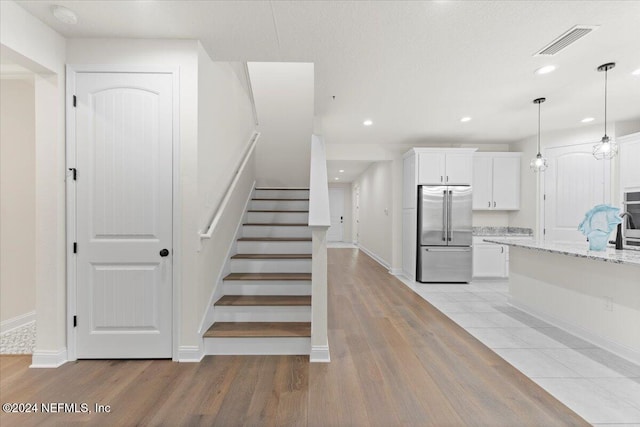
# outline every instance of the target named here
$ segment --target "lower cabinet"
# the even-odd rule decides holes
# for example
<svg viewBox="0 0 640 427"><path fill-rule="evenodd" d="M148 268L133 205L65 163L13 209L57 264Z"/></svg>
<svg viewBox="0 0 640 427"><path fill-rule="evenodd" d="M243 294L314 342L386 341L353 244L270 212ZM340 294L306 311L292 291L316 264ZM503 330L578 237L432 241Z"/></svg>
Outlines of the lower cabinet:
<svg viewBox="0 0 640 427"><path fill-rule="evenodd" d="M483 242L478 243L474 242L473 249L473 278L504 278L508 277L508 246L501 245Z"/></svg>

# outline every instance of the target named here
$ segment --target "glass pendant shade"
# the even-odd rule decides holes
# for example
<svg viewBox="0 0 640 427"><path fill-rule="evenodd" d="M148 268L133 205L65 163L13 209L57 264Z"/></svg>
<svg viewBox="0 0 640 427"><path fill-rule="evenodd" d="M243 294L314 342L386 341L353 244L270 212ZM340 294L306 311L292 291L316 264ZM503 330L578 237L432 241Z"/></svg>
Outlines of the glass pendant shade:
<svg viewBox="0 0 640 427"><path fill-rule="evenodd" d="M605 133L600 142L593 147L593 156L599 160L608 160L613 158L617 155L618 149L618 144L607 135L607 72L615 67L615 63L607 63L598 67L597 71L601 72L604 71L605 75L605 102L604 109Z"/></svg>
<svg viewBox="0 0 640 427"><path fill-rule="evenodd" d="M547 159L543 157L541 153L540 140L540 104L547 100L544 98L537 98L532 102L538 105L538 134L537 153L535 157L531 160L530 165L530 169L534 172L543 172L547 169L548 165Z"/></svg>

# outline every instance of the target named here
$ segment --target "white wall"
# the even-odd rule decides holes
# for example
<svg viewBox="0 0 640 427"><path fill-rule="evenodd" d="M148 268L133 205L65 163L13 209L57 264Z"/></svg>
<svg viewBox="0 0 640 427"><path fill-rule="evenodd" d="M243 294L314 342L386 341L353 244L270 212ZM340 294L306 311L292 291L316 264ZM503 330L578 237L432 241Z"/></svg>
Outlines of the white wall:
<svg viewBox="0 0 640 427"><path fill-rule="evenodd" d="M529 164L532 158L537 154L537 134L528 138L511 144L512 151L519 151L523 153L521 161L521 210L509 213L509 226L531 228L535 231L540 227L538 215L539 203L540 174L533 173L530 169ZM542 153L544 156L545 148L573 145L583 143L597 143L603 136L604 130L602 125L588 125L577 128L561 131L542 133L541 140ZM640 131L640 120L615 123L609 125L609 132L610 136L618 137ZM619 198L618 183L617 157L612 161L611 176L612 189L611 187L612 202L616 204Z"/></svg>
<svg viewBox="0 0 640 427"><path fill-rule="evenodd" d="M64 94L64 71L66 43L64 38L11 1L1 1L0 6L0 43L3 53L20 65L37 73L34 79L35 103L35 243L36 316L37 334L33 362L35 366L55 365L66 358L66 276L65 183Z"/></svg>
<svg viewBox="0 0 640 427"><path fill-rule="evenodd" d="M310 156L310 148L314 114L314 65L310 63L248 63L249 70L255 101L261 138L256 149L256 174L259 186L309 187Z"/></svg>
<svg viewBox="0 0 640 427"><path fill-rule="evenodd" d="M352 194L352 185L349 183L328 183L329 188L342 188L344 196L343 201L344 206L343 219L343 242L353 242L352 233L352 223L353 219L352 214L353 207Z"/></svg>
<svg viewBox="0 0 640 427"><path fill-rule="evenodd" d="M35 311L35 136L35 94L33 76L22 79L0 79L0 86L0 172L0 323Z"/></svg>
<svg viewBox="0 0 640 427"><path fill-rule="evenodd" d="M238 73L239 64L219 62L213 62L203 48L199 45L198 54L198 173L199 229L204 230L208 227L213 214L220 204L237 168L241 162L255 127L251 102L246 88L247 84L243 73ZM255 180L255 162L253 157L248 163L229 202L227 209L211 239L204 241L198 260L197 298L190 310L195 313L199 323L209 308L208 303L216 288L230 249L234 244L235 230L242 220L244 206Z"/></svg>
<svg viewBox="0 0 640 427"><path fill-rule="evenodd" d="M358 179L354 181L352 187L359 187L360 196L359 235L359 246L374 255L386 265L391 267L392 255L392 247L390 243L392 239L393 208L392 179L392 161L380 161L372 164Z"/></svg>

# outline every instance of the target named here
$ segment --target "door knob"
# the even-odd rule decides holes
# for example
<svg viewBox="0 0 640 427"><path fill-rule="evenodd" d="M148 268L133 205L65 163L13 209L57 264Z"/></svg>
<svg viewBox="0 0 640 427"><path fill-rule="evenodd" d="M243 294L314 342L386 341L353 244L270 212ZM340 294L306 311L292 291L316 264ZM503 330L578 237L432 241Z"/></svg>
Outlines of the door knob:
<svg viewBox="0 0 640 427"><path fill-rule="evenodd" d="M165 257L169 255L169 250L167 249L162 249L159 253L159 254L161 257Z"/></svg>

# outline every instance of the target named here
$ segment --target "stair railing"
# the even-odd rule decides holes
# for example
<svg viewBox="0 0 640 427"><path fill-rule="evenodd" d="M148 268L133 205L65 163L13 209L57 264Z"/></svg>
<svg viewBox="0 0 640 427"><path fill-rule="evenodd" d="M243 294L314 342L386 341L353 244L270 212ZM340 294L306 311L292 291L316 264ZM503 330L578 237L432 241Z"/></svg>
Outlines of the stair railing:
<svg viewBox="0 0 640 427"><path fill-rule="evenodd" d="M328 299L327 294L327 231L331 224L330 219L328 185L325 146L322 136L312 135L311 144L309 199L309 217L308 224L312 231L312 312L311 335L311 347L310 362L329 362L330 358L328 341L327 314Z"/></svg>
<svg viewBox="0 0 640 427"><path fill-rule="evenodd" d="M217 226L222 216L226 209L230 199L245 168L254 150L260 136L260 132L254 131L250 139L247 147L241 161L236 169L232 180L229 184L224 194L223 198L210 217L209 225L206 230L200 232L199 234L201 246L203 240L210 239L214 233Z"/></svg>

